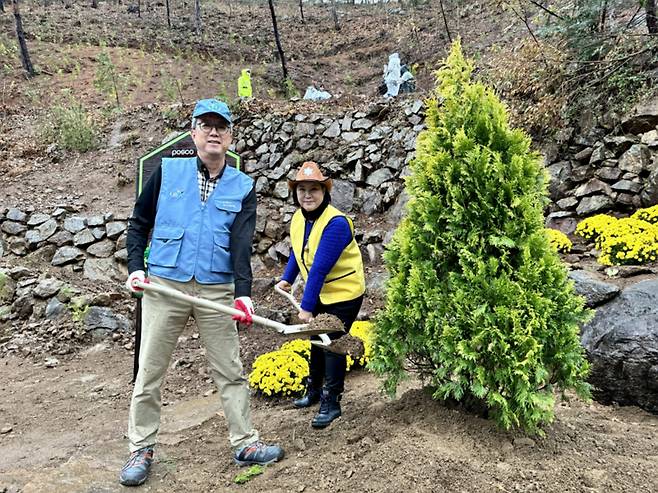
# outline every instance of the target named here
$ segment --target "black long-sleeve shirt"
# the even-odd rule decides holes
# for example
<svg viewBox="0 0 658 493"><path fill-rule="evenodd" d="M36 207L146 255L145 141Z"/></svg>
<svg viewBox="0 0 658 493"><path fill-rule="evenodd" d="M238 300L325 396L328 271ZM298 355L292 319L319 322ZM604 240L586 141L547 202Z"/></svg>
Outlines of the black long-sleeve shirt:
<svg viewBox="0 0 658 493"><path fill-rule="evenodd" d="M144 253L147 246L150 233L154 226L162 178L161 167L157 167L145 185L135 204L132 216L129 222L127 237L128 269L130 273L139 270L145 270L144 259ZM231 229L230 251L232 260L235 290L235 297L246 296L251 296L252 275L251 266L251 251L256 219L257 202L255 190L253 187L250 193L242 200L242 209L236 216ZM207 198L209 185L212 189L221 178L223 171L213 179L209 177L208 172L201 160L197 159L198 171L200 175L199 183L201 196Z"/></svg>

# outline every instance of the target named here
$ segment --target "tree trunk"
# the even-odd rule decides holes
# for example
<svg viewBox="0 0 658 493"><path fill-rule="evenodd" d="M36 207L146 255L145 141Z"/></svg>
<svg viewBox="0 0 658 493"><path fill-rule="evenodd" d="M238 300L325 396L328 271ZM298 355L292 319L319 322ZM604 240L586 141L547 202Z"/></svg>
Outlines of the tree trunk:
<svg viewBox="0 0 658 493"><path fill-rule="evenodd" d="M91 7L94 8L98 8L98 0L92 0Z"/></svg>
<svg viewBox="0 0 658 493"><path fill-rule="evenodd" d="M200 0L195 0L194 3L194 21L195 31L198 36L202 33L201 12Z"/></svg>
<svg viewBox="0 0 658 493"><path fill-rule="evenodd" d="M28 78L30 78L36 75L30 58L26 42L18 3L19 0L12 0L14 17L16 26L16 33L20 49L21 59L22 65Z"/></svg>
<svg viewBox="0 0 658 493"><path fill-rule="evenodd" d="M285 62L285 56L281 44L277 24L276 20L276 16L274 7L273 0L268 0L271 13L274 33L279 56L281 61L283 73L283 77L284 83L288 78L288 74Z"/></svg>
<svg viewBox="0 0 658 493"><path fill-rule="evenodd" d="M440 0L440 4L441 12L449 42L452 43L452 39L450 31L448 25L444 7L443 2L443 0Z"/></svg>
<svg viewBox="0 0 658 493"><path fill-rule="evenodd" d="M5 12L4 5L4 0L0 0L0 12ZM301 0L299 1L301 2ZM299 4L301 5L301 3Z"/></svg>
<svg viewBox="0 0 658 493"><path fill-rule="evenodd" d="M340 25L338 19L336 8L336 4L335 0L331 0L332 6L332 14L335 26L335 31L340 31Z"/></svg>
<svg viewBox="0 0 658 493"><path fill-rule="evenodd" d="M304 23L305 22L303 8L303 0L299 0L299 6L301 18L302 23ZM0 0L0 4L1 2L3 0Z"/></svg>
<svg viewBox="0 0 658 493"><path fill-rule="evenodd" d="M658 19L656 13L656 0L645 0L646 22L649 34L658 34Z"/></svg>
<svg viewBox="0 0 658 493"><path fill-rule="evenodd" d="M167 24L169 28L171 28L170 11L170 5L169 0L166 0L166 8Z"/></svg>

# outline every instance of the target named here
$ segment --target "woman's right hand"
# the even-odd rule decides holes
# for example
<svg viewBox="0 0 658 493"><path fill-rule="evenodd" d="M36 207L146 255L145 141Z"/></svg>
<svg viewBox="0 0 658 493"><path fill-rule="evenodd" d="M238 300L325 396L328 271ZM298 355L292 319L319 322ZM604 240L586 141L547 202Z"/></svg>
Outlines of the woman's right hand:
<svg viewBox="0 0 658 493"><path fill-rule="evenodd" d="M291 284L284 280L280 280L276 285L276 287L283 290L287 292L290 292L291 290Z"/></svg>

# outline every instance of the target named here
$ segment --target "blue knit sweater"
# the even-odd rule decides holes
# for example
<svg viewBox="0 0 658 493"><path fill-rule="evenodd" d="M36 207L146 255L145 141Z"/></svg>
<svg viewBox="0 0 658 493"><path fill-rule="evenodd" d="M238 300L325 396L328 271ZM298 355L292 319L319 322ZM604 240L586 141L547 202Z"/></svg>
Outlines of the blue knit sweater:
<svg viewBox="0 0 658 493"><path fill-rule="evenodd" d="M352 239L352 232L346 217L338 216L330 220L323 232L309 272L301 304L302 309L312 313L319 301L319 295L327 276L345 249ZM292 285L299 273L299 268L292 248L289 259L282 278ZM314 222L306 220L303 246L306 244Z"/></svg>

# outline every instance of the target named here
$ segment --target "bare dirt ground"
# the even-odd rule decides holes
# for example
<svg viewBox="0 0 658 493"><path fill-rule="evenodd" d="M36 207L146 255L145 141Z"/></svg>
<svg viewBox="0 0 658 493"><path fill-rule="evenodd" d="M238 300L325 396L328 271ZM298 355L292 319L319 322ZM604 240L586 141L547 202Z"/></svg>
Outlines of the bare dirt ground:
<svg viewBox="0 0 658 493"><path fill-rule="evenodd" d="M407 491L440 492L536 491L547 492L629 492L658 490L656 439L658 435L658 418L633 407L619 408L574 400L557 405L555 422L546 430L546 438L532 438L500 431L492 423L457 409L450 409L435 402L414 380L404 387L398 398L390 401L379 393L377 378L362 369L349 372L343 403L344 416L322 432L309 427L315 410L294 410L288 401L274 401L257 396L252 400L253 418L265 439L282 443L288 456L242 486L232 481L241 470L231 462L225 423L207 376L202 355L190 334L179 346L163 392L163 424L151 477L141 490L154 492L201 491L325 492L330 491L391 492ZM0 437L0 492L110 492L123 490L116 477L127 455L125 433L130 394L131 355L118 347L95 345L49 369L43 363L17 358L1 359L0 397L3 433ZM272 338L249 328L242 338Z"/></svg>
<svg viewBox="0 0 658 493"><path fill-rule="evenodd" d="M231 461L226 428L206 367L203 352L192 324L182 337L163 389L163 425L152 474L142 491L385 492L643 492L658 491L658 417L632 407L604 406L575 399L557 405L555 421L540 439L499 431L492 422L434 402L413 377L392 400L380 395L378 379L363 369L350 372L343 402L344 416L325 431L309 427L315 410L294 410L287 400L274 400L255 395L252 404L254 421L265 439L282 443L288 457L242 486L232 481L240 471ZM33 60L42 73L28 82L23 79L13 40L13 19L9 13L0 14L0 206L32 207L42 211L63 203L89 213L110 211L127 216L132 208L134 161L186 120L172 114L183 99L183 115L195 99L223 93L233 95L240 68L252 67L255 95L284 111L294 111L299 103L280 101L279 71L267 4L203 4L205 32L200 39L189 34L191 4L172 1L173 27L166 30L162 3L144 5L141 19L126 11L127 5L101 2L98 10L70 2L43 7L41 2L21 2L23 19ZM121 341L96 344L75 342L68 354L0 358L0 492L104 493L124 490L116 480L127 455L126 427L131 388L132 350ZM447 37L437 0L413 9L396 5L338 6L341 30L335 31L328 6L304 6L306 22L302 25L296 2L277 2L278 21L292 79L301 91L314 81L340 98L317 108L320 112L358 105L375 95L388 54L399 50L404 62L417 65L418 96L431 89L437 61L445 55ZM502 13L496 1L445 3L453 37L460 33L468 50L480 56L505 43L513 45L527 28ZM99 115L103 142L98 150L81 154L54 149L40 134L51 105L65 103L62 88ZM109 112L110 102L92 85L99 55L105 48L124 77L123 110L119 115ZM279 346L282 341L269 332L254 328L242 332L243 361L247 372L256 356ZM276 302L262 295L255 305L269 308ZM115 143L117 134L130 137Z"/></svg>

